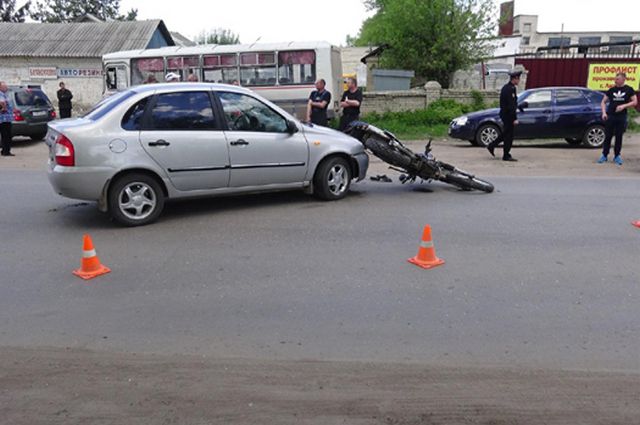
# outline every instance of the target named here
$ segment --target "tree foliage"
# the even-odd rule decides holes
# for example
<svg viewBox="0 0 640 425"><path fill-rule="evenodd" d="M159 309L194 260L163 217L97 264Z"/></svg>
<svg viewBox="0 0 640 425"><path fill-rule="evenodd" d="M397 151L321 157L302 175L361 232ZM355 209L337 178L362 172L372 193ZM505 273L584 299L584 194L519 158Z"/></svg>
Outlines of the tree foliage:
<svg viewBox="0 0 640 425"><path fill-rule="evenodd" d="M37 2L30 16L36 21L53 23L66 22L71 22L87 14L91 14L104 21L111 20L136 20L137 16L137 9L130 9L125 15L120 14L120 0L42 0Z"/></svg>
<svg viewBox="0 0 640 425"><path fill-rule="evenodd" d="M491 37L495 28L493 0L366 0L365 4L370 10L374 10L375 14L364 22L357 40L357 45L366 46L386 44L390 46L381 57L381 65L386 67L415 70L417 78L436 80L447 88L451 76L455 71L476 63L488 52L489 47L485 40Z"/></svg>
<svg viewBox="0 0 640 425"><path fill-rule="evenodd" d="M16 0L0 0L0 20L3 22L24 22L27 16L29 15L31 3L29 1L20 7L16 7Z"/></svg>
<svg viewBox="0 0 640 425"><path fill-rule="evenodd" d="M222 45L239 44L240 42L240 37L229 29L217 28L210 31L203 31L197 36L195 40L197 44L218 44Z"/></svg>

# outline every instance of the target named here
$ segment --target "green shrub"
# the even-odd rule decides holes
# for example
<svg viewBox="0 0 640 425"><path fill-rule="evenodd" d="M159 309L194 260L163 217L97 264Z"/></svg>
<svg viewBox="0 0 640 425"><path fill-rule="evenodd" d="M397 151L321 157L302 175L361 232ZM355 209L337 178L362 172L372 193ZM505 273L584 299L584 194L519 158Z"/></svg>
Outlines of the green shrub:
<svg viewBox="0 0 640 425"><path fill-rule="evenodd" d="M640 123L638 123L638 118L640 117L640 113L634 108L630 108L628 111L628 131L635 132L640 132Z"/></svg>

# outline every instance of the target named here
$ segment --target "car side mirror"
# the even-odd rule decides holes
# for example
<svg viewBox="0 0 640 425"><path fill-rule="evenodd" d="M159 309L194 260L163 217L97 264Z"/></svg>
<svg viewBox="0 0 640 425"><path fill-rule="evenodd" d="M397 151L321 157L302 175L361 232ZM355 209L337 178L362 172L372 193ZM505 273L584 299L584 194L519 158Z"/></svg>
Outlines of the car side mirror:
<svg viewBox="0 0 640 425"><path fill-rule="evenodd" d="M523 112L525 111L523 110L529 107L529 106L528 102L524 101L518 105L518 109Z"/></svg>
<svg viewBox="0 0 640 425"><path fill-rule="evenodd" d="M295 122L291 121L287 121L286 129L288 134L294 134L298 132L298 127Z"/></svg>

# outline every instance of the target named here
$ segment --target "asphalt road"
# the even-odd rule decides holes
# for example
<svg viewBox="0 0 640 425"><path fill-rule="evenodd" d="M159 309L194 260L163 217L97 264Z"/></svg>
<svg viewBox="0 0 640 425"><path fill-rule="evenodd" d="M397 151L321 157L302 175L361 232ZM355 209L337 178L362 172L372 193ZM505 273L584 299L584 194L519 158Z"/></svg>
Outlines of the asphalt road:
<svg viewBox="0 0 640 425"><path fill-rule="evenodd" d="M292 193L197 201L169 205L158 224L129 230L113 224L93 206L55 196L41 171L0 170L0 346L82 348L104 351L173 354L178 353L233 358L401 361L448 365L490 365L599 370L640 371L640 267L639 263L640 231L629 224L640 216L637 178L588 178L492 177L499 191L490 195L460 192L440 184L413 186L367 182L356 185L347 200L326 204L302 194ZM70 274L80 261L82 233L91 233L100 259L114 271L87 283ZM447 261L444 266L427 272L405 262L415 254L424 224L432 224L438 255Z"/></svg>

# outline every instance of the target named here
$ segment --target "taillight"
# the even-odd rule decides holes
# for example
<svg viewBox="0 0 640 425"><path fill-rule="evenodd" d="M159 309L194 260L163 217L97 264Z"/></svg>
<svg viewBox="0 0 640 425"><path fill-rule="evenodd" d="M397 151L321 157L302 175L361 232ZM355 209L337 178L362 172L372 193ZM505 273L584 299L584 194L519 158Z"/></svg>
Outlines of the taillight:
<svg viewBox="0 0 640 425"><path fill-rule="evenodd" d="M51 110L50 116L53 120L54 119L57 117L56 111L55 113L55 110Z"/></svg>
<svg viewBox="0 0 640 425"><path fill-rule="evenodd" d="M21 111L17 109L14 109L13 112L13 121L18 121L16 122L25 121L24 117L22 115Z"/></svg>
<svg viewBox="0 0 640 425"><path fill-rule="evenodd" d="M75 154L74 147L71 141L64 135L60 135L56 140L55 147L55 157L57 165L66 166L75 166Z"/></svg>

